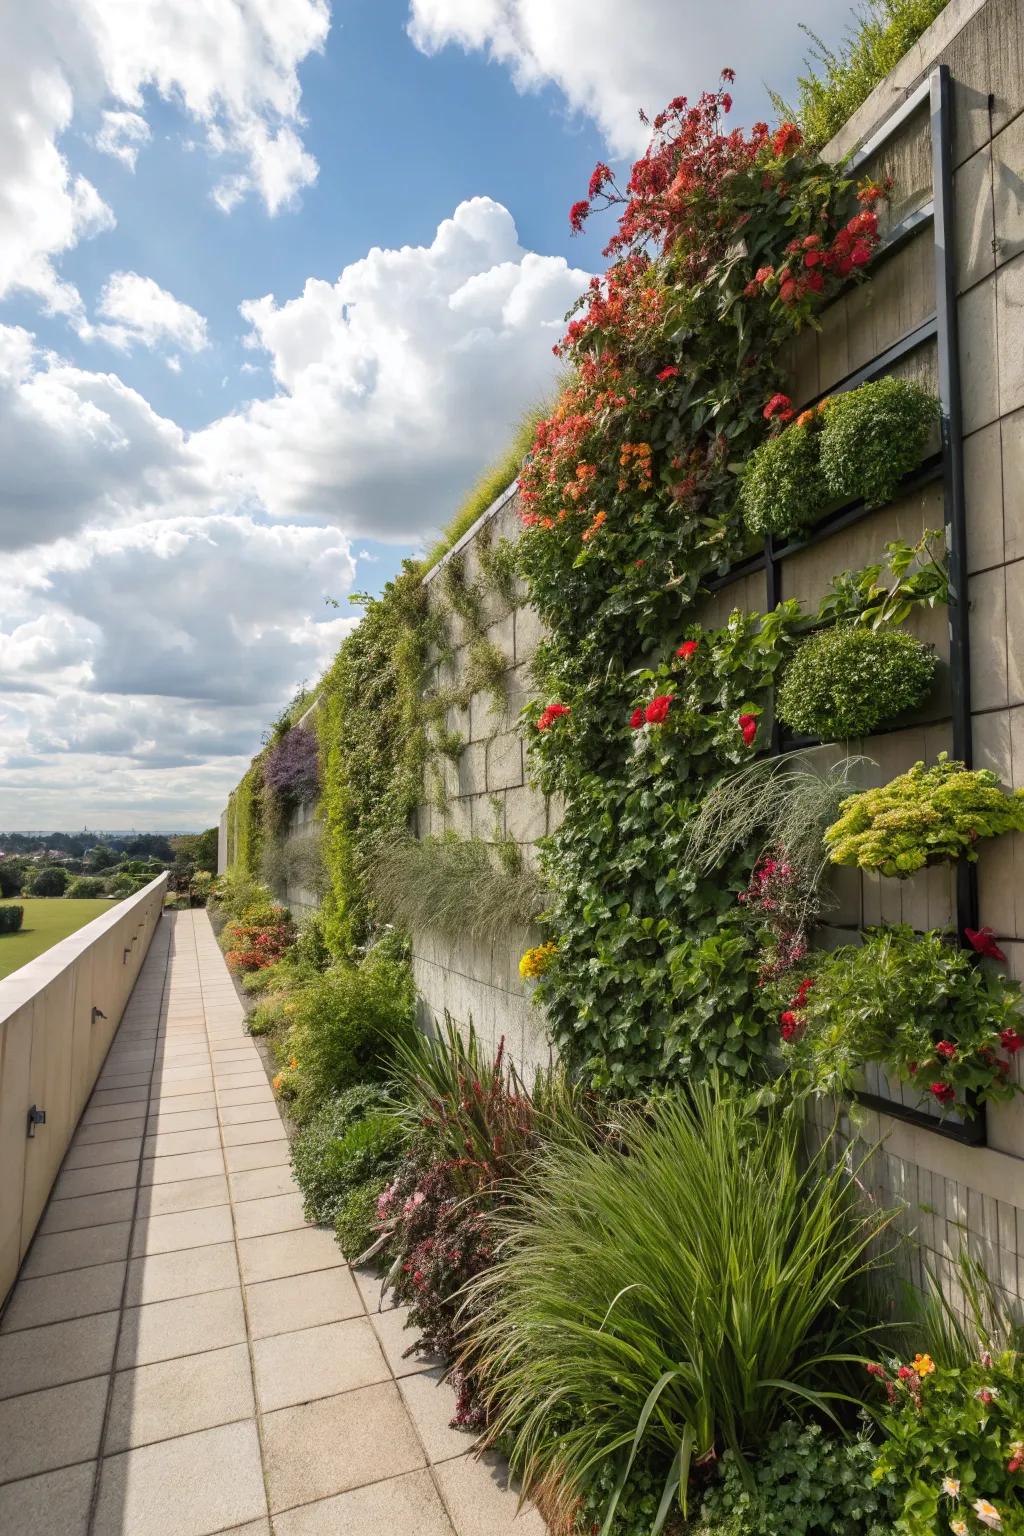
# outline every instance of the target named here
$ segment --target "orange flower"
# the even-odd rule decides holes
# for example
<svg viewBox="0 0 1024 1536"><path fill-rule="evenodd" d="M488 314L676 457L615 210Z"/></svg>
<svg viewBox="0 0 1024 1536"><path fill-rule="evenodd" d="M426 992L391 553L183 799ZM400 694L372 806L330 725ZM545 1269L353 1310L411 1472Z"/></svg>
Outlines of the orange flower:
<svg viewBox="0 0 1024 1536"><path fill-rule="evenodd" d="M601 510L597 512L589 526L585 529L582 535L582 541L585 543L589 542L597 533L603 525L607 517L606 511Z"/></svg>

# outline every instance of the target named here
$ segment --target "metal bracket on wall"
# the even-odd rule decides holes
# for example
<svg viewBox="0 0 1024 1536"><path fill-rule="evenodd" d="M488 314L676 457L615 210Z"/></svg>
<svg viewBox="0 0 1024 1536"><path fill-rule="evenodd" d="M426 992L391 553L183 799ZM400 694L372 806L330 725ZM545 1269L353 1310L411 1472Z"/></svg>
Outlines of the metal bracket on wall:
<svg viewBox="0 0 1024 1536"><path fill-rule="evenodd" d="M45 1125L46 1121L46 1111L33 1104L28 1110L27 1121L27 1135L28 1139L34 1139L35 1135L35 1127L38 1125Z"/></svg>

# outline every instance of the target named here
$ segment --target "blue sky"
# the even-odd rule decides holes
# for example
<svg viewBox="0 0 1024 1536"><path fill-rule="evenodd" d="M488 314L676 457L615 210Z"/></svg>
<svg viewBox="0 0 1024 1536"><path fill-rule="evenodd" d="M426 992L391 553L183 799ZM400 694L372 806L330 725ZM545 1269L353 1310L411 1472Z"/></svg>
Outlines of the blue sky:
<svg viewBox="0 0 1024 1536"><path fill-rule="evenodd" d="M787 93L806 50L802 0L558 0L281 0L265 14L246 0L43 0L0 19L0 443L9 474L0 496L0 543L10 571L0 621L0 827L70 824L190 826L211 820L270 720L298 682L314 679L352 620L324 600L379 586L406 554L430 540L527 406L550 386L561 317L600 259L606 229L571 238L566 215L599 158L626 167L643 144L635 109L714 85L723 64L738 70L736 119L771 115L762 76ZM846 0L818 0L814 30L835 41L850 17Z"/></svg>

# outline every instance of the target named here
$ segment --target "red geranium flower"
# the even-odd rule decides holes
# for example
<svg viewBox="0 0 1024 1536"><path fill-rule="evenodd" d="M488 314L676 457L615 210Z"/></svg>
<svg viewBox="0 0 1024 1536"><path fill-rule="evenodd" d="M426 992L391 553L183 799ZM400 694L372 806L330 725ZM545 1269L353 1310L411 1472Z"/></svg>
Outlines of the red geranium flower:
<svg viewBox="0 0 1024 1536"><path fill-rule="evenodd" d="M1015 1028L1010 1027L1000 1032L1000 1042L1002 1046L1009 1054L1014 1055L1024 1047L1024 1037Z"/></svg>
<svg viewBox="0 0 1024 1536"><path fill-rule="evenodd" d="M803 141L803 136L796 124L787 122L781 125L775 134L772 143L773 152L776 157L781 157L790 151L798 148Z"/></svg>
<svg viewBox="0 0 1024 1536"><path fill-rule="evenodd" d="M763 266L756 271L754 280L757 284L762 285L768 280L774 276L774 269L770 266Z"/></svg>
<svg viewBox="0 0 1024 1536"><path fill-rule="evenodd" d="M679 375L679 368L670 365L662 369L657 375L658 379L664 381Z"/></svg>
<svg viewBox="0 0 1024 1536"><path fill-rule="evenodd" d="M762 413L764 419L768 421L777 420L784 423L792 419L794 413L790 397L781 393L777 393L766 403Z"/></svg>
<svg viewBox="0 0 1024 1536"><path fill-rule="evenodd" d="M645 716L644 709L641 705L633 711L630 717L630 725L634 730L642 727L645 722Z"/></svg>
<svg viewBox="0 0 1024 1536"><path fill-rule="evenodd" d="M668 694L655 697L648 703L644 712L645 721L650 724L663 723L667 716L670 706L673 701L673 696Z"/></svg>
<svg viewBox="0 0 1024 1536"><path fill-rule="evenodd" d="M699 641L693 640L686 640L676 649L676 656L684 660L687 660L694 655L699 648Z"/></svg>
<svg viewBox="0 0 1024 1536"><path fill-rule="evenodd" d="M758 726L756 717L750 714L745 713L738 716L738 724L742 733L744 744L748 746L752 745L756 737Z"/></svg>
<svg viewBox="0 0 1024 1536"><path fill-rule="evenodd" d="M947 1041L941 1041L935 1046L936 1055L947 1061L951 1060L956 1056L957 1048L954 1043Z"/></svg>
<svg viewBox="0 0 1024 1536"><path fill-rule="evenodd" d="M930 1091L937 1101L944 1105L948 1104L954 1101L956 1096L954 1088L946 1083L936 1082L930 1085Z"/></svg>
<svg viewBox="0 0 1024 1536"><path fill-rule="evenodd" d="M974 950L980 955L1000 961L1005 962L1007 957L995 941L995 935L991 927L987 926L977 930L967 927L964 930L965 935Z"/></svg>
<svg viewBox="0 0 1024 1536"><path fill-rule="evenodd" d="M571 712L570 707L560 703L554 703L547 706L542 713L537 722L538 731L545 731L553 724L555 720L563 716L568 716Z"/></svg>

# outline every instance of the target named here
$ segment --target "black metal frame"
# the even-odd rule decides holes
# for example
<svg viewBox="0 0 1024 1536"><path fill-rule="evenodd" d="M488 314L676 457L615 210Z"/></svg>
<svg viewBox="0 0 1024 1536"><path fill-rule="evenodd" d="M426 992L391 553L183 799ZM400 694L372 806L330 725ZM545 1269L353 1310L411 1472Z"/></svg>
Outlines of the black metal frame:
<svg viewBox="0 0 1024 1536"><path fill-rule="evenodd" d="M913 114L927 105L930 113L933 197L888 231L874 260L888 258L929 223L934 227L936 311L868 363L828 390L829 395L846 392L882 374L909 353L934 338L937 347L941 434L941 450L901 484L900 495L942 477L949 576L949 662L951 682L953 756L971 766L973 753L971 707L964 458L957 318L955 220L952 141L953 123L952 81L947 65L938 66L847 162L854 170L890 140ZM872 509L856 501L832 511L799 536L782 543L769 534L761 550L702 582L703 590L714 593L753 573L765 571L767 608L770 612L782 599L782 561L799 551L816 545L862 520ZM984 1144L986 1136L984 1106L976 1106L975 1119L962 1125L937 1120L921 1112L867 1092L857 1096L864 1105L916 1126L970 1145ZM956 917L959 941L963 944L965 927L978 927L977 867L961 859L956 870ZM797 741L784 742L778 719L773 720L771 751L776 754Z"/></svg>

